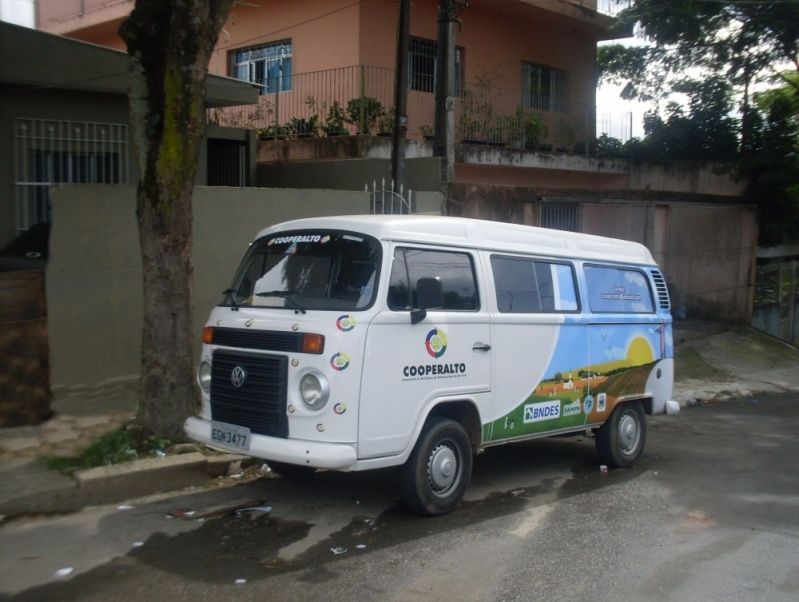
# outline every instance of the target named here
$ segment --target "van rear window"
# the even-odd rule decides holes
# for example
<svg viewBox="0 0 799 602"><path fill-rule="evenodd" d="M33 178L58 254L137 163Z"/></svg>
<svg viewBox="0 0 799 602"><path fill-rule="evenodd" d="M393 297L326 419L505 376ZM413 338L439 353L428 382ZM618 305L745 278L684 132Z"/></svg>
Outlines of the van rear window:
<svg viewBox="0 0 799 602"><path fill-rule="evenodd" d="M593 266L585 265L584 270L587 282L589 302L592 312L601 313L654 313L654 308L651 291L646 276L640 270L611 267L607 266Z"/></svg>
<svg viewBox="0 0 799 602"><path fill-rule="evenodd" d="M573 312L579 309L573 271L570 264L528 259L529 258L492 256L491 261L497 299L498 310L503 313L550 313Z"/></svg>

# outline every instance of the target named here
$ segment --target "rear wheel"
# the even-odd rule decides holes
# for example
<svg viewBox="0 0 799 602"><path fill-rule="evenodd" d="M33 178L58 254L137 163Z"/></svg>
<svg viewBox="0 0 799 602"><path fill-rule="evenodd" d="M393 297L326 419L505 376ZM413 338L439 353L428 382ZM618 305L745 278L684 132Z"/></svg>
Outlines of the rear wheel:
<svg viewBox="0 0 799 602"><path fill-rule="evenodd" d="M444 514L454 509L463 496L470 480L472 468L472 452L468 435L459 423L447 418L434 416L429 418L423 429L411 455L402 467L401 482L402 496L407 506L419 513L431 515Z"/></svg>
<svg viewBox="0 0 799 602"><path fill-rule="evenodd" d="M620 468L632 466L641 454L645 445L646 433L645 415L641 403L636 401L622 404L616 407L607 421L599 428L596 438L596 449L601 462L612 467Z"/></svg>
<svg viewBox="0 0 799 602"><path fill-rule="evenodd" d="M316 468L308 466L297 465L286 463L272 461L268 461L267 464L272 470L274 472L283 477L296 479L310 476L316 472Z"/></svg>

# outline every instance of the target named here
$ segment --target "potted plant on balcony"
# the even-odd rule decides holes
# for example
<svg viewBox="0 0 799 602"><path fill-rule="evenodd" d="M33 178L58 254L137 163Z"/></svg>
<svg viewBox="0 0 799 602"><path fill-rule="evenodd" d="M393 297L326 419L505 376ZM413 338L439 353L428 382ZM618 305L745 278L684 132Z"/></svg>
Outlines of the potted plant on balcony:
<svg viewBox="0 0 799 602"><path fill-rule="evenodd" d="M327 137L340 136L345 136L349 134L345 124L346 122L346 114L344 110L341 106L338 101L334 101L329 108L322 129Z"/></svg>
<svg viewBox="0 0 799 602"><path fill-rule="evenodd" d="M394 129L395 111L393 107L386 111L379 117L377 125L378 129L377 134L380 136L391 136Z"/></svg>
<svg viewBox="0 0 799 602"><path fill-rule="evenodd" d="M363 96L349 100L347 106L348 121L357 127L357 133L360 135L369 135L375 128L379 119L385 112L382 104L377 99L367 96Z"/></svg>

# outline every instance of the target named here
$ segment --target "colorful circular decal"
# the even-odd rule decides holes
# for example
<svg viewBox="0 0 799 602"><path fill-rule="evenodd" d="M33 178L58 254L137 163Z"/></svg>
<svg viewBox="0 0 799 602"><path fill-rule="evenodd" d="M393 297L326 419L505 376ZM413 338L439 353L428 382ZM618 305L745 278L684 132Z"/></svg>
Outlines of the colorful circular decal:
<svg viewBox="0 0 799 602"><path fill-rule="evenodd" d="M435 358L439 358L445 353L447 346L447 339L445 333L441 330L436 328L430 331L427 335L425 345L427 351L429 355Z"/></svg>
<svg viewBox="0 0 799 602"><path fill-rule="evenodd" d="M342 371L346 369L349 365L351 360L349 356L345 353L341 352L335 354L331 357L330 364L333 369L337 371Z"/></svg>
<svg viewBox="0 0 799 602"><path fill-rule="evenodd" d="M349 315L342 315L337 319L336 326L340 331L344 332L348 332L354 329L356 325L356 321L354 316Z"/></svg>
<svg viewBox="0 0 799 602"><path fill-rule="evenodd" d="M341 415L345 413L347 409L345 404L341 403L337 403L334 407L334 411L337 415Z"/></svg>
<svg viewBox="0 0 799 602"><path fill-rule="evenodd" d="M583 402L583 408L586 415L590 414L593 408L594 399L591 395L587 395Z"/></svg>

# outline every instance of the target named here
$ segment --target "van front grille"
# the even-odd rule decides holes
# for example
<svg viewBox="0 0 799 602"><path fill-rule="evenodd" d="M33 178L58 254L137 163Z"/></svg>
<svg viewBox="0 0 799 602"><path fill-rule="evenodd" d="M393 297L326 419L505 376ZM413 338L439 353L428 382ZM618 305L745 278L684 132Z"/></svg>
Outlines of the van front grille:
<svg viewBox="0 0 799 602"><path fill-rule="evenodd" d="M233 328L215 327L213 333L213 343L220 346L286 352L300 352L302 343L302 333L259 330L249 330Z"/></svg>
<svg viewBox="0 0 799 602"><path fill-rule="evenodd" d="M217 350L213 354L211 388L210 392L212 419L249 428L252 433L284 438L288 437L288 421L286 411L287 387L287 357L274 355L239 353ZM242 368L237 372L238 380L233 375L235 368Z"/></svg>

